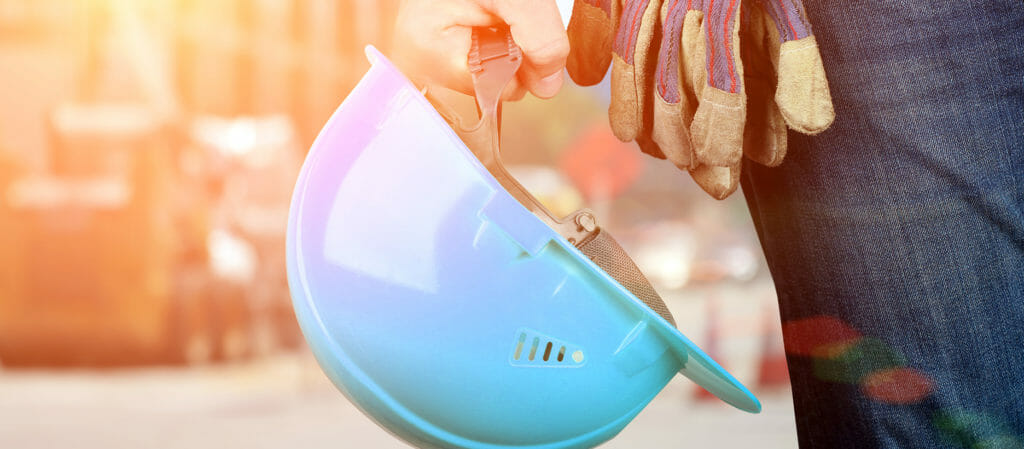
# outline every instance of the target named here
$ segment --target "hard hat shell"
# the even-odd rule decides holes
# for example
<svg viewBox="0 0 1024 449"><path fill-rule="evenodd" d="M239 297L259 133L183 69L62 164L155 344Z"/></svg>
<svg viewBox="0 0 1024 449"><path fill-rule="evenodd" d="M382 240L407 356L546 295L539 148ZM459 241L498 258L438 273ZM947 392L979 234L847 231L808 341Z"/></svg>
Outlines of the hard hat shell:
<svg viewBox="0 0 1024 449"><path fill-rule="evenodd" d="M508 194L468 149L419 91L371 46L367 51L372 67L330 119L311 148L297 182L291 206L287 239L287 270L297 318L317 360L335 385L367 415L396 435L419 447L516 448L569 448L594 446L616 435L679 371L739 409L755 412L761 407L751 393L678 331Z"/></svg>

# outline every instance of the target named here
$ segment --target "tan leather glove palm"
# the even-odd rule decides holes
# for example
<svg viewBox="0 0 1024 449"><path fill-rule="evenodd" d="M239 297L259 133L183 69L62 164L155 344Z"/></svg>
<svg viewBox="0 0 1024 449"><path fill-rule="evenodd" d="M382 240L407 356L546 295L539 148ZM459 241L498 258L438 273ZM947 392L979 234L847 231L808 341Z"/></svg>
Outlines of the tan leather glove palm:
<svg viewBox="0 0 1024 449"><path fill-rule="evenodd" d="M742 156L772 167L781 163L786 151L786 125L807 135L821 132L831 124L834 114L822 63L800 0L576 0L569 27L570 53L567 66L570 76L581 86L598 83L612 64L612 102L608 113L614 133L623 141L635 140L647 154L668 159L689 173L706 192L721 200L737 188Z"/></svg>

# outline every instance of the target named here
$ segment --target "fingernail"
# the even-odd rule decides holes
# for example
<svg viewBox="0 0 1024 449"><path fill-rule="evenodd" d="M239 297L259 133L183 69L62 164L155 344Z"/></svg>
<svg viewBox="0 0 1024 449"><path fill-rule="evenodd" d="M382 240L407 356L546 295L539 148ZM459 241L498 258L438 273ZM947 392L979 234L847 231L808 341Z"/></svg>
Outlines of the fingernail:
<svg viewBox="0 0 1024 449"><path fill-rule="evenodd" d="M563 80L563 76L562 71L558 71L539 80L534 87L533 92L536 96L543 98L550 98L556 95L562 86Z"/></svg>

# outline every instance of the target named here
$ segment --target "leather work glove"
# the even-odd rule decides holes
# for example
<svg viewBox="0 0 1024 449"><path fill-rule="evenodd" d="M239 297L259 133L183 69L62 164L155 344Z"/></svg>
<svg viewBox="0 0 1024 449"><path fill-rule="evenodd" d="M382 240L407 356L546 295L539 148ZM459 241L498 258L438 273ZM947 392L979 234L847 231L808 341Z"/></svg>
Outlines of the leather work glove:
<svg viewBox="0 0 1024 449"><path fill-rule="evenodd" d="M689 171L697 183L713 197L723 199L734 191L738 183L742 155L766 166L779 165L786 153L786 125L807 135L821 132L831 124L834 114L820 54L799 0L576 0L569 27L570 51L567 66L570 76L581 86L598 83L612 64L612 100L608 113L614 133L623 141L635 140L646 154L671 160L678 167Z"/></svg>

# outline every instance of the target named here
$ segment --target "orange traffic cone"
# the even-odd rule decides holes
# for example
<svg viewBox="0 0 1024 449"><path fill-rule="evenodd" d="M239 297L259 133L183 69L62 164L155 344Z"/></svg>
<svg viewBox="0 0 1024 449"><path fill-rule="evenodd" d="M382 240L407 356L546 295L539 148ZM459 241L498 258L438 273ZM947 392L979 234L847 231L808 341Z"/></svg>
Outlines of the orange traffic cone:
<svg viewBox="0 0 1024 449"><path fill-rule="evenodd" d="M769 309L774 305L765 305L766 310L762 315L762 348L758 365L757 390L781 388L789 386L789 376L780 323L775 318L774 310Z"/></svg>
<svg viewBox="0 0 1024 449"><path fill-rule="evenodd" d="M725 368L724 360L720 357L719 344L720 334L719 321L719 312L718 299L713 296L709 298L706 308L706 314L707 328L705 340L702 346L707 354L713 359L720 363ZM699 401L718 400L715 396L702 387L695 384L694 398Z"/></svg>

